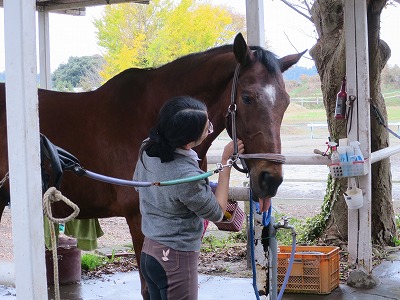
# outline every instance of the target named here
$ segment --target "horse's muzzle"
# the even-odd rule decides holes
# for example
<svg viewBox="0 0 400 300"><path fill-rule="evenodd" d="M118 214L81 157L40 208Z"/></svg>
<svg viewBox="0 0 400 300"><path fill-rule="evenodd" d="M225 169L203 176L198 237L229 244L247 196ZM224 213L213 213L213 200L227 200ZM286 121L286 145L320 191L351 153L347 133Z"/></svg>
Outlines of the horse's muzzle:
<svg viewBox="0 0 400 300"><path fill-rule="evenodd" d="M259 178L259 185L260 191L259 189L257 197L273 197L276 195L278 188L283 181L283 180L282 176L273 176L270 172L266 171L260 173Z"/></svg>

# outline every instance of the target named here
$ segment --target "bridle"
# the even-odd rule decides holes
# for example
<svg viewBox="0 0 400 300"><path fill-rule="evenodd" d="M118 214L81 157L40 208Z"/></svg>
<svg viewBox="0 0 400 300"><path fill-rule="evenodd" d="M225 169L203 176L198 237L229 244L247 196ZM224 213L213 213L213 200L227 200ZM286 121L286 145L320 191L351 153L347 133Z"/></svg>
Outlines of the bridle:
<svg viewBox="0 0 400 300"><path fill-rule="evenodd" d="M233 162L233 167L240 172L244 173L248 173L249 171L246 164L244 159L260 159L270 161L276 163L283 164L287 161L283 155L274 153L263 153L243 154L239 154L237 139L236 116L237 106L236 104L237 88L240 71L240 66L239 62L236 66L232 82L231 95L231 101L226 115L226 119L231 118L231 136L233 140L234 144L234 151L231 158ZM242 166L242 168L238 166L236 162L240 159Z"/></svg>

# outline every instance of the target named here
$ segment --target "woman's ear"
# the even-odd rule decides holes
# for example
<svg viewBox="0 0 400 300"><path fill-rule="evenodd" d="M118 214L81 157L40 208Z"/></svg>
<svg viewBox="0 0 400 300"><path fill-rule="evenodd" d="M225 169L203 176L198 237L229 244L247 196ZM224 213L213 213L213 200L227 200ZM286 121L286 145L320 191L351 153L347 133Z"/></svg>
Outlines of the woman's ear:
<svg viewBox="0 0 400 300"><path fill-rule="evenodd" d="M192 148L196 146L196 142L192 141L194 142L191 142L183 146L182 148L186 150L190 150Z"/></svg>

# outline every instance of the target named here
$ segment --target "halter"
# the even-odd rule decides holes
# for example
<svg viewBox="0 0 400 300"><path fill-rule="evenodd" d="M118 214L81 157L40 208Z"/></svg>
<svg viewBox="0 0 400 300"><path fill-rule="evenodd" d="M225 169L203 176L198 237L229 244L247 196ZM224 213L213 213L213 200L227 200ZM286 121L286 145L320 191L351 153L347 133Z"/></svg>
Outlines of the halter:
<svg viewBox="0 0 400 300"><path fill-rule="evenodd" d="M227 111L226 118L231 117L231 135L233 140L234 146L234 151L231 157L233 163L233 167L240 172L244 173L248 173L249 171L246 164L244 159L261 159L277 163L283 164L287 161L283 155L274 153L265 153L243 154L239 154L238 147L237 139L236 116L237 106L235 102L237 91L238 80L240 72L240 66L239 62L236 66L232 82L231 95L231 101ZM239 158L243 167L244 168L239 167L236 162Z"/></svg>

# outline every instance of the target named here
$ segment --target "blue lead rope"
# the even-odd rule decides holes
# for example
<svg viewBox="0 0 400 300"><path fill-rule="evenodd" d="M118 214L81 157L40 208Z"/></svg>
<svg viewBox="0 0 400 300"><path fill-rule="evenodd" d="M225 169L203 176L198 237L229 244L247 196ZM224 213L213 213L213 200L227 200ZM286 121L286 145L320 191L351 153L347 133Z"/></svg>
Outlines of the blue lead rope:
<svg viewBox="0 0 400 300"><path fill-rule="evenodd" d="M269 225L271 217L272 209L272 203L271 206L269 208L268 212L263 212L262 215L262 225L265 227ZM260 214L260 211L259 202L254 202L256 210L257 213Z"/></svg>
<svg viewBox="0 0 400 300"><path fill-rule="evenodd" d="M255 205L253 201L251 195L251 191L250 193L250 215L249 219L250 233L251 247L250 245L251 257L252 272L253 282L253 289L257 300L260 300L259 296L258 287L257 289L256 274L255 256L254 249L255 251L254 241L254 237L253 218L254 214L253 212L254 208L253 205Z"/></svg>
<svg viewBox="0 0 400 300"><path fill-rule="evenodd" d="M256 270L255 258L255 254L254 231L253 225L254 215L254 206L256 209L256 213L260 213L259 203L252 200L251 191L250 189L250 214L249 218L250 234L251 246L250 244L251 258L252 271L253 283L253 289L257 300L260 300L256 277L257 277ZM270 222L272 210L272 202L269 208L268 212L263 212L262 215L262 225L267 227Z"/></svg>

